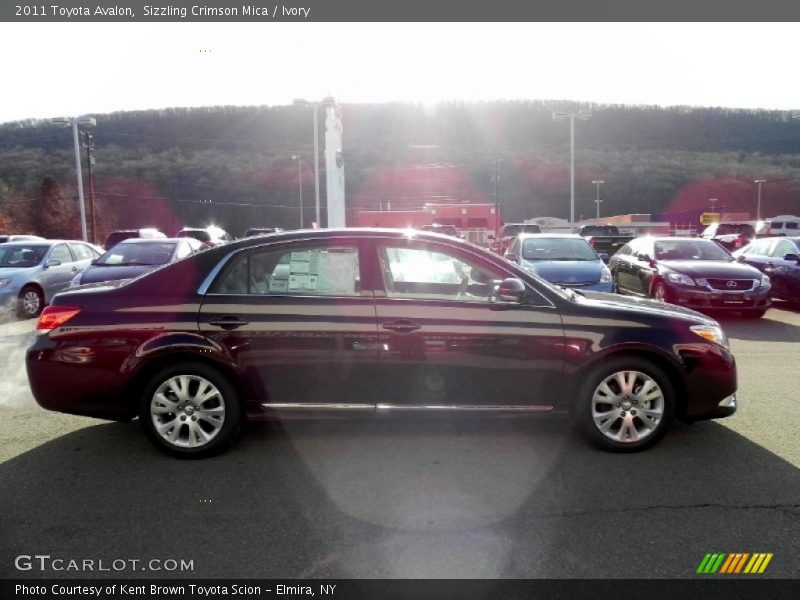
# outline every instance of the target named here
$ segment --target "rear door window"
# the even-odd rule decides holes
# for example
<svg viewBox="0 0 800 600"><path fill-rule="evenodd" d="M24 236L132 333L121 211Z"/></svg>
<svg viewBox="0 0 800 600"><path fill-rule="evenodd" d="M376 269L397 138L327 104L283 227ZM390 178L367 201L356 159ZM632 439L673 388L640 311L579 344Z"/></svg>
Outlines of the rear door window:
<svg viewBox="0 0 800 600"><path fill-rule="evenodd" d="M338 245L297 247L291 249L254 251L239 256L214 287L211 293L228 294L354 296L361 295L361 280L358 250L355 245Z"/></svg>
<svg viewBox="0 0 800 600"><path fill-rule="evenodd" d="M53 249L50 255L49 260L57 260L62 263L69 263L74 261L73 257L67 245L68 244L57 244Z"/></svg>

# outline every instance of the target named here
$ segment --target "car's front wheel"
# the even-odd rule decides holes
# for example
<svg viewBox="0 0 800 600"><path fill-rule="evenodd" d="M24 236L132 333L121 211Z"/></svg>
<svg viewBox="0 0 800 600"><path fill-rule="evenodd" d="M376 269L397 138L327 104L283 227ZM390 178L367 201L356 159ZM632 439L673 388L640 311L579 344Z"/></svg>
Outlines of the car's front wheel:
<svg viewBox="0 0 800 600"><path fill-rule="evenodd" d="M41 313L44 306L44 298L40 290L36 286L28 285L23 288L20 293L17 311L20 318L32 318L36 317Z"/></svg>
<svg viewBox="0 0 800 600"><path fill-rule="evenodd" d="M145 387L140 399L139 414L141 424L149 439L161 450L171 455L184 458L203 458L217 453L225 449L238 432L240 421L240 402L234 389L228 380L215 369L204 364L188 362L169 367L156 374Z"/></svg>
<svg viewBox="0 0 800 600"><path fill-rule="evenodd" d="M663 281L659 281L653 286L652 296L655 300L668 303L672 301L672 298L669 290L666 285Z"/></svg>
<svg viewBox="0 0 800 600"><path fill-rule="evenodd" d="M586 437L596 445L606 450L621 452L631 452L644 449L656 443L671 425L674 414L675 402L673 387L662 370L648 361L633 357L620 357L593 369L586 377L579 393L575 416L579 426Z"/></svg>

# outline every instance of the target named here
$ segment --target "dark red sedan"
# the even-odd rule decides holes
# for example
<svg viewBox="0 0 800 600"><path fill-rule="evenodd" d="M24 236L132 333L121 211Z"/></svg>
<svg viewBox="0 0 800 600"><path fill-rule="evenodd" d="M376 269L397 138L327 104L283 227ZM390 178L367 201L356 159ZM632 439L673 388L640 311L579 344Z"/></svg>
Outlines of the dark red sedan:
<svg viewBox="0 0 800 600"><path fill-rule="evenodd" d="M496 414L569 413L594 443L609 450L634 451L652 445L665 433L674 417L690 420L724 417L736 411L736 369L724 334L716 321L687 309L600 293L582 293L555 287L489 251L455 238L432 233L374 229L322 230L317 229L250 238L202 252L129 282L59 294L39 319L37 339L26 355L33 395L42 407L63 412L121 420L138 417L145 432L157 447L176 456L205 456L223 449L233 439L243 420L290 414L429 412Z"/></svg>

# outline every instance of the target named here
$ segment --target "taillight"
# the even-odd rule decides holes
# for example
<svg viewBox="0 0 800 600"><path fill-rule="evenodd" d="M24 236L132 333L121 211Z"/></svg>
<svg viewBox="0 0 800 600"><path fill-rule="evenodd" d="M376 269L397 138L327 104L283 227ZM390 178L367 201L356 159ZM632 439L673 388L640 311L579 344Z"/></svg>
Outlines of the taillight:
<svg viewBox="0 0 800 600"><path fill-rule="evenodd" d="M38 321L36 329L37 333L42 334L46 334L61 326L78 314L82 310L78 307L66 306L48 306L43 311Z"/></svg>

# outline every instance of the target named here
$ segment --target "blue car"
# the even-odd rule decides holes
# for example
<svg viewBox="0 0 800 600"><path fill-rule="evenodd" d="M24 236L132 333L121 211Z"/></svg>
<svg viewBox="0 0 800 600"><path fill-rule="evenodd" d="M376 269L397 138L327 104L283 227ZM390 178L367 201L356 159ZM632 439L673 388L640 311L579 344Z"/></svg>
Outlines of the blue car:
<svg viewBox="0 0 800 600"><path fill-rule="evenodd" d="M79 241L57 240L43 240L0 244L0 306L16 309L21 318L35 318L55 294L67 288L74 277L88 267L92 261L101 255L101 249L91 244Z"/></svg>
<svg viewBox="0 0 800 600"><path fill-rule="evenodd" d="M546 281L564 287L603 292L613 292L612 275L601 258L583 237L573 234L544 234L520 234L513 240L504 254L505 258L523 267Z"/></svg>

